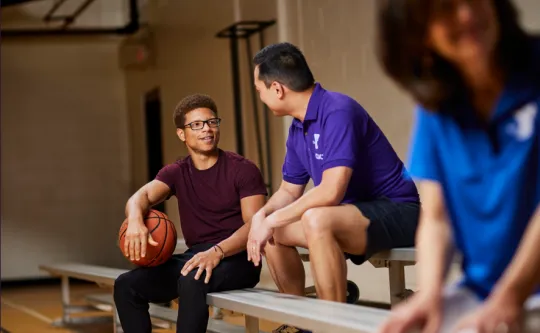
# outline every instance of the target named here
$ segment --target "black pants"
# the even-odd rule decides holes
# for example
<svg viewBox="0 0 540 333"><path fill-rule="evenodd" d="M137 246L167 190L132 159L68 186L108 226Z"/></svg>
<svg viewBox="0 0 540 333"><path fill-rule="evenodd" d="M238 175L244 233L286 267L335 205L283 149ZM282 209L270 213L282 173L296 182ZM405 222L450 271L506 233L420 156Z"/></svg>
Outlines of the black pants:
<svg viewBox="0 0 540 333"><path fill-rule="evenodd" d="M206 293L254 287L258 283L260 278L261 266L255 267L252 262L247 261L247 253L243 252L225 259L214 269L209 284L204 283L205 272L198 280L193 279L198 269L192 270L186 277L182 276L180 272L186 262L197 253L207 250L214 244L200 244L179 255L175 255L168 261L160 266L147 268L137 268L119 276L115 282L114 291L114 298L120 320L123 330L127 333L151 333L151 323L148 311L149 303L166 303L178 298L179 305L177 323L177 333L205 333L208 324L209 310L206 301Z"/></svg>

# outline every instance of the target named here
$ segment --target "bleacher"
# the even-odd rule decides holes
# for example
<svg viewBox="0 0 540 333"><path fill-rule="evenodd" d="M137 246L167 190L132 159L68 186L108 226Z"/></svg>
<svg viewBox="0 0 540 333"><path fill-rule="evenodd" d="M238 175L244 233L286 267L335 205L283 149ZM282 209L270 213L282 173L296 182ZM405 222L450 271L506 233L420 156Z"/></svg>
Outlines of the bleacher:
<svg viewBox="0 0 540 333"><path fill-rule="evenodd" d="M206 302L216 310L227 309L245 315L245 327L231 324L214 318L209 319L208 332L220 333L259 332L258 320L263 319L298 326L318 332L373 332L388 315L388 311L350 304L344 304L303 297L289 296L272 291L257 289L242 290L209 294ZM112 296L112 288L117 277L127 270L75 263L40 265L40 269L61 278L61 291L63 306L63 316L56 323L60 325L65 324L101 322L107 318L102 316L71 316L74 314L99 310L112 312L114 319L108 318L113 324L116 332L122 332L116 313ZM393 305L403 299L405 294L404 266L415 263L415 249L395 249L375 255L370 261L376 267L385 267L389 269L391 299ZM86 296L87 306L74 305L70 303L69 282L71 278L94 282L104 289L103 293ZM155 328L171 327L176 321L176 310L163 305L151 304L149 311ZM175 253L184 252L187 248L182 240L179 239ZM309 260L308 250L298 248L303 260ZM311 311L304 311L307 307Z"/></svg>

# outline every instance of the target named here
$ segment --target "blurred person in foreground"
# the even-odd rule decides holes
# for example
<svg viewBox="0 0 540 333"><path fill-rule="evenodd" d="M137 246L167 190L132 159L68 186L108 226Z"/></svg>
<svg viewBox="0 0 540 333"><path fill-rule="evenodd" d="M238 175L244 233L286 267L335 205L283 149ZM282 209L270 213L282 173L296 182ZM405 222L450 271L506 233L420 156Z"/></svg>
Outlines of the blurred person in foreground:
<svg viewBox="0 0 540 333"><path fill-rule="evenodd" d="M414 326L423 327L423 332L480 332L485 333L540 332L540 327L524 329L523 318L540 310L539 284L540 278L540 120L538 113L540 98L540 40L528 34L519 26L516 10L510 0L416 0L379 0L378 5L378 53L385 72L418 103L409 167L410 173L417 182L423 206L417 236L419 271L419 291L396 309L380 331L386 333L406 332ZM444 281L450 263L449 256L454 248L461 253L463 276L461 283L445 288Z"/></svg>

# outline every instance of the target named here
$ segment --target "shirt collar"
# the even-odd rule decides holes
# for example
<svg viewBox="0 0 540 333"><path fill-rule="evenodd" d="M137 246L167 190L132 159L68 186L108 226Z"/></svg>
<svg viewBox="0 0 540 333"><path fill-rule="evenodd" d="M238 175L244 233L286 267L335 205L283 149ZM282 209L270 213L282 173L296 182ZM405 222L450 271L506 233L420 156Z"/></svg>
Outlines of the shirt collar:
<svg viewBox="0 0 540 333"><path fill-rule="evenodd" d="M498 101L492 118L495 121L506 116L511 113L516 109L540 96L540 80L535 76L540 74L540 71L535 71L531 69L531 71L521 71L510 75L503 91Z"/></svg>
<svg viewBox="0 0 540 333"><path fill-rule="evenodd" d="M491 125L495 125L509 116L517 109L531 101L537 99L540 95L540 81L537 77L540 71L532 68L529 71L523 70L510 73L507 78L502 91L497 101L493 112L487 121ZM473 107L468 97L463 96L462 100L448 107L448 110L453 109L459 110L459 112L453 114L454 119L458 121L462 126L471 126L475 127L480 125L481 121L474 111Z"/></svg>
<svg viewBox="0 0 540 333"><path fill-rule="evenodd" d="M304 121L312 121L317 120L319 106L326 91L319 83L316 83L308 104L306 113ZM303 127L303 123L298 119L294 118L292 123L297 127Z"/></svg>

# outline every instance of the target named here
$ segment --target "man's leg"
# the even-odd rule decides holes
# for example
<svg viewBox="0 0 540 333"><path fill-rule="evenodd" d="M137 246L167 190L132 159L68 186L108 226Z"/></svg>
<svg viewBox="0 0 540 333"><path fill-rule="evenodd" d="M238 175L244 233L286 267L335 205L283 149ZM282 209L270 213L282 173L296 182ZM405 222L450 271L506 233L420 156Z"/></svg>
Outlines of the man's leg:
<svg viewBox="0 0 540 333"><path fill-rule="evenodd" d="M355 206L349 205L342 206L318 208L307 211L302 218L302 224L310 255L310 264L318 297L326 300L342 302L346 302L347 267L344 252L363 254L366 248L366 230L369 222Z"/></svg>
<svg viewBox="0 0 540 333"><path fill-rule="evenodd" d="M178 289L179 303L177 329L177 333L205 333L208 324L209 314L209 310L206 300L206 295L211 292L239 289L254 287L259 281L261 267L255 267L251 262L247 261L247 252L241 252L239 254L226 258L214 269L209 283L205 285L204 281L206 273L203 273L198 280L194 279L197 269L192 270L186 277L181 275L178 279ZM210 248L208 245L195 249L193 254Z"/></svg>
<svg viewBox="0 0 540 333"><path fill-rule="evenodd" d="M142 268L137 268L121 275L116 279L114 287L114 299L115 303L123 330L127 333L150 333L152 329L150 317L148 312L149 302L160 303L169 302L177 297L177 280L182 267L185 262L181 256L175 256L165 263L156 267Z"/></svg>
<svg viewBox="0 0 540 333"><path fill-rule="evenodd" d="M301 258L295 247L298 246L307 248L307 243L304 235L303 228L300 222L297 222L276 230L274 236L274 244L267 244L265 248L265 257L272 277L280 292L294 295L305 296L305 272Z"/></svg>
<svg viewBox="0 0 540 333"><path fill-rule="evenodd" d="M368 202L363 202L352 205L316 208L308 211L302 217L302 223L310 254L310 260L318 296L323 299L342 302L346 302L346 265L344 253L352 254L351 259L355 264L360 264L371 255L380 251L401 246L413 246L414 242L419 211L419 203L395 203L385 199Z"/></svg>
<svg viewBox="0 0 540 333"><path fill-rule="evenodd" d="M337 223L327 222L334 219L331 215L337 207L340 218L344 218L342 212L353 216L345 217L347 221L351 221L352 227L344 226L344 235L352 228L359 232L352 234L353 239L361 239L363 230L360 219L365 219L355 206L339 206L309 210L300 221L275 230L274 239L274 245L268 244L265 248L265 254L270 271L275 282L281 292L301 296L305 296L305 273L301 259L295 247L301 247L308 248L310 253L310 263L318 297L325 300L346 301L346 266L344 254L333 233L329 232L328 225L340 226L341 220ZM358 248L363 252L363 247ZM326 220L319 223L322 219Z"/></svg>

